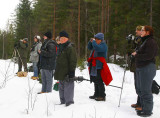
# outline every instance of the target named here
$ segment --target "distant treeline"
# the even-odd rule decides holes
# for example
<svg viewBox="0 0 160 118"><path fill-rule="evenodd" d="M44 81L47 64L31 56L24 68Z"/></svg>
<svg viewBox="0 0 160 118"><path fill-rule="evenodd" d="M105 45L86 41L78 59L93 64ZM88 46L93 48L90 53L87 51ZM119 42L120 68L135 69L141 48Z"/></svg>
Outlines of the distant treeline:
<svg viewBox="0 0 160 118"><path fill-rule="evenodd" d="M152 25L155 31L154 36L160 46L160 21L159 23L160 15L160 0L98 0L34 0L34 2L30 2L29 0L20 0L20 3L15 11L16 12L12 22L8 25L8 29L5 31L0 31L0 57L6 58L10 58L12 54L13 46L14 42L22 38L27 37L29 38L29 46L31 46L33 42L33 37L37 34L41 36L47 31L53 31L53 40L58 35L61 30L64 30L68 32L72 41L76 44L77 52L79 59L86 59L88 55L87 47L87 43L94 34L102 31L105 35L105 39L108 46L108 57L114 54L114 62L117 63L116 56L117 54L123 57L126 53L126 48L127 44L126 37L130 34L135 34L135 29L137 25ZM108 60L109 63L109 57Z"/></svg>

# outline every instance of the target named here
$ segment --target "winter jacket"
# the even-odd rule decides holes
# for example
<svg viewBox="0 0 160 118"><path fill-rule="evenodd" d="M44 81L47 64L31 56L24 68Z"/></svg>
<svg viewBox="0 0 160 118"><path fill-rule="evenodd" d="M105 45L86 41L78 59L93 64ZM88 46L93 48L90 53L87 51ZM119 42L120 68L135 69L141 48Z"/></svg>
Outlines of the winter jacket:
<svg viewBox="0 0 160 118"><path fill-rule="evenodd" d="M71 78L75 76L75 71L77 62L77 58L75 48L73 43L72 45L72 43L68 41L69 42L67 42L64 44L60 44L58 47L58 53L56 63L56 67L54 75L55 80L65 80L65 78L68 74L69 78Z"/></svg>
<svg viewBox="0 0 160 118"><path fill-rule="evenodd" d="M135 58L134 56L131 56L132 53L139 49L140 45L142 44L141 37L136 37L135 40L130 40L128 41L127 50L129 58L129 62L128 60L129 63L128 64L131 72L135 72L136 69Z"/></svg>
<svg viewBox="0 0 160 118"><path fill-rule="evenodd" d="M156 42L153 38L153 36L148 36L150 35L143 37L142 40L142 44L137 52L136 56L135 54L136 63L136 67L139 68L143 67L151 63L155 63L155 57L157 56L158 50L158 46Z"/></svg>
<svg viewBox="0 0 160 118"><path fill-rule="evenodd" d="M27 58L28 56L28 44L27 43L23 43L23 41L20 41L16 43L16 47L18 50L18 56L20 56L20 58Z"/></svg>
<svg viewBox="0 0 160 118"><path fill-rule="evenodd" d="M94 57L102 57L106 58L107 54L107 46L104 40L98 45L96 42L96 41L93 40L93 42L90 42L89 40L88 45L88 49L92 51L90 56L90 58L93 53L94 50ZM96 69L102 69L102 65L103 66L102 62L101 62L98 60L96 60Z"/></svg>
<svg viewBox="0 0 160 118"><path fill-rule="evenodd" d="M36 42L35 44L34 42L32 49L31 50L30 57L30 61L33 62L38 62L39 60L39 55L38 51L41 49L42 43L40 42Z"/></svg>
<svg viewBox="0 0 160 118"><path fill-rule="evenodd" d="M96 66L96 60L98 60L103 63L103 67L100 72L101 76L102 79L105 84L105 85L109 85L110 83L113 79L109 68L104 57L99 57L93 58L95 57L90 57L88 60L88 62L92 63L92 66ZM89 67L89 73L91 71Z"/></svg>
<svg viewBox="0 0 160 118"><path fill-rule="evenodd" d="M55 68L56 54L56 47L57 45L55 41L53 40L46 39L42 45L41 47L40 60L40 68L43 69L50 70L54 70Z"/></svg>

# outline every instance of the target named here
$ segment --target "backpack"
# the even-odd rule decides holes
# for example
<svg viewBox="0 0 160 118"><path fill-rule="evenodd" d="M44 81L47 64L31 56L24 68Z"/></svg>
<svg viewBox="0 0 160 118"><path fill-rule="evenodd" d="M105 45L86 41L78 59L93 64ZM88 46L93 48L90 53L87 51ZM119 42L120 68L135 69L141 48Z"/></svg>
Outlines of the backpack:
<svg viewBox="0 0 160 118"><path fill-rule="evenodd" d="M157 94L158 96L160 88L160 87L155 80L153 80L152 87L152 92L153 94Z"/></svg>

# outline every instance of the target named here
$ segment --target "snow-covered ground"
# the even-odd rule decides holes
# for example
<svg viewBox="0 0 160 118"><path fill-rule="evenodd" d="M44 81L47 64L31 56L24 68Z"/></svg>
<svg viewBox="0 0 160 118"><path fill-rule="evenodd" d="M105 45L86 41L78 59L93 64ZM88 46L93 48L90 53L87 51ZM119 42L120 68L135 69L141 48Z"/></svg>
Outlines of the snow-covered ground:
<svg viewBox="0 0 160 118"><path fill-rule="evenodd" d="M133 73L127 71L126 73L124 86L121 103L121 107L118 107L120 94L121 90L117 88L106 86L106 102L98 102L94 100L89 99L88 97L93 94L93 85L85 81L81 83L75 83L75 94L74 101L75 99L75 104L65 108L65 105L57 105L60 103L59 98L59 93L53 90L53 92L51 93L36 95L41 89L41 84L37 81L31 80L30 78L33 73L31 73L26 77L19 78L14 74L17 70L17 64L11 63L10 64L10 60L0 60L0 117L3 118L60 118L129 118L138 118L134 109L130 107L131 104L136 102L136 98L137 96L135 92L134 85ZM124 69L114 64L108 64L112 74L113 80L110 85L121 86L124 72ZM160 95L154 95L154 107L153 114L150 118L160 118L159 112L160 108ZM84 76L87 80L89 77L87 68L81 72L77 67L76 72L76 76ZM155 79L160 85L160 71L157 71L157 75L156 75Z"/></svg>

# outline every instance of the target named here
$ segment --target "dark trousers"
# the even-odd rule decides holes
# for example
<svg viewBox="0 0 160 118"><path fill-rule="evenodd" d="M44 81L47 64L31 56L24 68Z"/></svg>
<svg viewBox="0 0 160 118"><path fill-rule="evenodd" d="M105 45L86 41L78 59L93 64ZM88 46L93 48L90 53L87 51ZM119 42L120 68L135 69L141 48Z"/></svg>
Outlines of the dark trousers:
<svg viewBox="0 0 160 118"><path fill-rule="evenodd" d="M95 77L96 76L91 76L91 78L94 83L94 87L95 93L94 91L94 96L99 97L105 97L106 96L105 91L105 89L103 81L101 77L101 73L99 72L102 70L97 70L97 76Z"/></svg>
<svg viewBox="0 0 160 118"><path fill-rule="evenodd" d="M22 71L22 64L24 67L24 71L27 72L27 58L18 58L18 72Z"/></svg>
<svg viewBox="0 0 160 118"><path fill-rule="evenodd" d="M53 76L53 70L51 70L41 69L41 73L42 85L42 92L52 92Z"/></svg>
<svg viewBox="0 0 160 118"><path fill-rule="evenodd" d="M153 80L156 74L156 68L154 63L151 63L146 66L141 68L136 68L136 78L137 92L140 97L141 101L142 109L143 111L148 113L152 113L153 107L153 97L151 89Z"/></svg>
<svg viewBox="0 0 160 118"><path fill-rule="evenodd" d="M137 97L137 103L135 103L139 106L141 106L140 97L138 94L137 90L136 79L136 72L134 72L134 79L135 89L138 96Z"/></svg>
<svg viewBox="0 0 160 118"><path fill-rule="evenodd" d="M61 104L67 104L74 103L74 99L73 101L74 95L74 81L64 81L60 80L59 83L59 93Z"/></svg>

